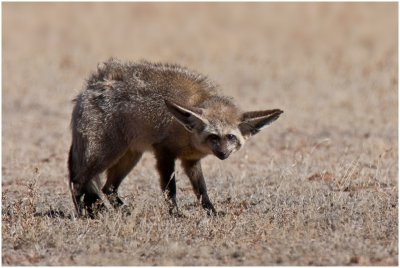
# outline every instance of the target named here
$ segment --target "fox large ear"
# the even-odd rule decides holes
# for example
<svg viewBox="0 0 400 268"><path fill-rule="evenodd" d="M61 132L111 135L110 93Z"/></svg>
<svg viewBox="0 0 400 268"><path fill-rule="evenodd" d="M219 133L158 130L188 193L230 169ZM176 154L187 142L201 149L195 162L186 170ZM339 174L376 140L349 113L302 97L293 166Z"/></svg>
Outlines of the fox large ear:
<svg viewBox="0 0 400 268"><path fill-rule="evenodd" d="M198 108L187 108L167 100L164 100L169 112L170 112L177 121L185 127L188 131L193 132L194 129L199 130L203 130L207 124L207 120L201 116L202 114L202 109Z"/></svg>
<svg viewBox="0 0 400 268"><path fill-rule="evenodd" d="M284 113L283 112L282 110L278 109L274 109L272 110L259 111L247 112L242 114L242 121L239 125L239 128L243 136L251 136L256 134L261 130L279 118L280 114Z"/></svg>

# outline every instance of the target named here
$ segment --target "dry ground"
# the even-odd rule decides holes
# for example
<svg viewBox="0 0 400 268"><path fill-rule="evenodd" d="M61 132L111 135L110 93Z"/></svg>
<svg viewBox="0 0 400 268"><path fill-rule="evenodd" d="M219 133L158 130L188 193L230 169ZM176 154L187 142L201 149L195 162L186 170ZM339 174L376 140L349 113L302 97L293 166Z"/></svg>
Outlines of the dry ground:
<svg viewBox="0 0 400 268"><path fill-rule="evenodd" d="M2 165L2 265L310 265L396 265L398 261L398 156L397 4L310 4L91 4L3 3ZM218 209L227 212L226 217L210 218L198 206L187 179L178 168L178 201L187 218L170 217L162 200L152 155L147 155L123 183L121 191L131 215L110 211L96 220L71 218L72 204L67 184L66 158L70 142L69 122L72 105L71 101L81 88L87 75L111 55L126 60L146 59L156 61L180 63L206 74L219 83L224 94L233 96L243 109L282 108L285 112L277 122L256 137L242 150L223 162L209 156L203 163L211 199Z"/></svg>

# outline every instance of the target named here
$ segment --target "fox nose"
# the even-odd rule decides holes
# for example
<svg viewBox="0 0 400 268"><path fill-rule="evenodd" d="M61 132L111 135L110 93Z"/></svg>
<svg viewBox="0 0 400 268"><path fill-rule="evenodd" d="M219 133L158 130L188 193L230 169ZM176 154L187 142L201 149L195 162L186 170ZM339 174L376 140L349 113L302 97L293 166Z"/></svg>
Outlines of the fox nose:
<svg viewBox="0 0 400 268"><path fill-rule="evenodd" d="M228 158L230 154L229 152L216 152L215 154L219 159L224 160Z"/></svg>

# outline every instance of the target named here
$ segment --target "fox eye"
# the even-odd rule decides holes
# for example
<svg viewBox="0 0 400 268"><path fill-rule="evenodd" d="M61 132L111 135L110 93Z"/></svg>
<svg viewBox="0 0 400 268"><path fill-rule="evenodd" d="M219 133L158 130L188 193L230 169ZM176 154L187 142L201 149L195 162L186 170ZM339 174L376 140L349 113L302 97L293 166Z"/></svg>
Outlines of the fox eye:
<svg viewBox="0 0 400 268"><path fill-rule="evenodd" d="M231 134L227 134L226 136L229 141L233 141L232 142L237 140L236 136Z"/></svg>
<svg viewBox="0 0 400 268"><path fill-rule="evenodd" d="M210 141L215 142L217 142L220 138L218 135L214 134L210 134L208 137Z"/></svg>

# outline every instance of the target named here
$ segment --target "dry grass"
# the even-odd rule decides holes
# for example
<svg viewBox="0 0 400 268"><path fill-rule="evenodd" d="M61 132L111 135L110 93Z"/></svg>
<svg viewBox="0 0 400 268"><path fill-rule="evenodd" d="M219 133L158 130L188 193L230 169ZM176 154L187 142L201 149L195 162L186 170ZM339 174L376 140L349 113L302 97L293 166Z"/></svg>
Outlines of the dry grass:
<svg viewBox="0 0 400 268"><path fill-rule="evenodd" d="M397 4L112 4L48 4L4 3L3 8L2 236L2 265L398 265L398 173L397 108L398 104L397 49ZM223 217L207 217L198 205L182 170L178 169L178 202L186 218L169 217L160 192L153 157L147 154L122 185L121 192L130 213L110 211L93 220L71 218L73 207L67 185L66 159L70 141L69 122L72 105L70 101L82 87L83 81L99 62L112 56L127 60L145 59L180 63L207 74L220 83L224 93L234 97L244 109L281 108L286 113L268 129L250 141L244 149L222 162L209 157L203 163L210 196L217 208L228 213Z"/></svg>

